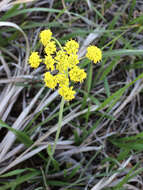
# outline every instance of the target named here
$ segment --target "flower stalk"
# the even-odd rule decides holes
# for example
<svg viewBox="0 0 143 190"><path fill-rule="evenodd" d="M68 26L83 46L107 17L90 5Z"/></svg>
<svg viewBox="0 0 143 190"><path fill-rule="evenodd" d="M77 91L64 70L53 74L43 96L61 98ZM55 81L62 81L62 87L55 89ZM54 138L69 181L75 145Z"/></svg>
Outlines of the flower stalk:
<svg viewBox="0 0 143 190"><path fill-rule="evenodd" d="M36 68L43 62L45 65L47 71L45 72L44 76L44 80L45 86L52 89L58 88L59 95L63 96L62 97L60 105L58 124L56 135L53 147L51 152L49 161L47 165L47 169L46 170L48 171L51 162L56 149L56 147L60 134L62 126L63 113L64 105L65 101L70 101L75 98L76 91L74 89L73 91L73 86L71 86L71 81L76 83L80 82L81 83L84 81L87 76L87 75L84 69L81 69L78 65L81 59L85 58L86 57L87 58L96 64L97 62L101 61L102 57L102 53L100 49L97 47L92 45L88 47L87 48L87 52L85 56L85 57L79 58L78 57L79 43L72 39L66 42L64 46L61 45L57 39L52 36L52 32L48 29L49 30L44 30L40 32L40 41L42 44L44 48L44 58L40 58L40 57L37 52L32 52L29 58L29 63L32 68ZM56 43L60 47L56 48ZM91 67L91 74L92 72L92 65ZM89 87L88 92L90 88L91 87Z"/></svg>

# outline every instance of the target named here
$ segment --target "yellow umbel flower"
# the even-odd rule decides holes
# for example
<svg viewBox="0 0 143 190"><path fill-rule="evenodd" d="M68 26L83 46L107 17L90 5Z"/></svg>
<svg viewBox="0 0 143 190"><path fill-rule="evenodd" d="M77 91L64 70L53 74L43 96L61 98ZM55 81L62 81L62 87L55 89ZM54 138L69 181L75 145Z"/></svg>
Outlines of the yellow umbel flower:
<svg viewBox="0 0 143 190"><path fill-rule="evenodd" d="M38 52L32 52L29 58L29 63L32 68L37 68L40 64L41 61L42 63L42 59L40 59L40 55L39 57Z"/></svg>
<svg viewBox="0 0 143 190"><path fill-rule="evenodd" d="M46 46L49 41L51 40L52 34L51 30L47 29L49 30L43 30L40 34L40 40L43 45Z"/></svg>
<svg viewBox="0 0 143 190"><path fill-rule="evenodd" d="M55 61L52 57L51 55L46 55L48 56L45 56L44 64L45 63L47 69L53 71L55 69L54 65Z"/></svg>
<svg viewBox="0 0 143 190"><path fill-rule="evenodd" d="M92 61L96 64L97 62L101 61L102 57L102 52L98 47L94 46L89 46L87 49L86 57Z"/></svg>
<svg viewBox="0 0 143 190"><path fill-rule="evenodd" d="M52 34L51 30L47 29L40 32L40 42L43 44L44 48L44 55L41 60L40 57L37 52L32 52L32 53L29 58L29 63L33 68L37 68L42 61L42 59L44 63L48 72L45 72L44 77L44 81L46 86L52 89L58 88L58 91L60 95L64 97L64 99L68 101L72 100L75 96L76 91L74 91L72 86L70 86L70 81L77 82L83 82L83 81L86 77L87 76L84 70L85 69L81 69L77 66L79 63L79 59L77 54L79 47L79 43L74 40L70 40L66 42L64 47L62 47L60 43L53 36L52 38ZM87 48L87 52L86 57L93 61L95 63L101 60L102 56L102 53L100 49L95 46L91 46ZM61 50L56 51L56 42Z"/></svg>
<svg viewBox="0 0 143 190"><path fill-rule="evenodd" d="M65 51L59 50L56 55L55 60L57 61L56 68L58 70L60 71L58 72L65 73L66 72L69 66L68 55L65 54L67 53L63 52Z"/></svg>
<svg viewBox="0 0 143 190"><path fill-rule="evenodd" d="M69 86L69 78L65 75L67 74L60 74L60 73L56 75L56 79L58 84L59 84L59 87L65 86Z"/></svg>
<svg viewBox="0 0 143 190"><path fill-rule="evenodd" d="M65 52L62 50L60 50L56 53L55 60L60 61L63 59L65 59L66 55L67 56Z"/></svg>
<svg viewBox="0 0 143 190"><path fill-rule="evenodd" d="M81 69L77 66L74 67L74 68L69 71L69 75L71 80L75 82L81 82L79 83L84 82L82 81L86 78L86 74L84 70L85 69Z"/></svg>
<svg viewBox="0 0 143 190"><path fill-rule="evenodd" d="M52 75L51 74L50 72L46 72L44 75L44 81L46 86L52 89L54 89L57 85L56 77Z"/></svg>
<svg viewBox="0 0 143 190"><path fill-rule="evenodd" d="M75 98L75 96L74 96L76 92L73 90L72 91L73 87L62 86L58 91L60 95L64 97L65 100L69 101Z"/></svg>
<svg viewBox="0 0 143 190"><path fill-rule="evenodd" d="M79 44L74 40L68 40L70 41L66 42L64 49L68 54L76 54L77 53L79 48Z"/></svg>
<svg viewBox="0 0 143 190"><path fill-rule="evenodd" d="M50 55L56 52L56 48L55 41L51 41L49 42L48 42L45 48L45 51L47 55Z"/></svg>
<svg viewBox="0 0 143 190"><path fill-rule="evenodd" d="M69 68L73 68L75 66L79 63L78 55L74 54L70 54L68 58L68 64Z"/></svg>

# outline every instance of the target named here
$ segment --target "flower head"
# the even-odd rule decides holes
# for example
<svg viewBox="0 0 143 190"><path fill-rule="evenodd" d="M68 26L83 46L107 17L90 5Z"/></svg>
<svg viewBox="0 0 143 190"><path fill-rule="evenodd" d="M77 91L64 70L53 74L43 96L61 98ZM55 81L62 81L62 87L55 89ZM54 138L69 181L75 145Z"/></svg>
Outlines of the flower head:
<svg viewBox="0 0 143 190"><path fill-rule="evenodd" d="M74 67L74 68L69 71L69 75L71 80L75 82L81 82L79 83L84 82L82 81L86 78L86 74L84 70L85 69L81 69L77 66Z"/></svg>
<svg viewBox="0 0 143 190"><path fill-rule="evenodd" d="M65 59L66 56L67 58L66 52L62 50L58 50L60 51L57 51L55 58L56 61L60 61Z"/></svg>
<svg viewBox="0 0 143 190"><path fill-rule="evenodd" d="M68 40L70 41L66 42L64 49L68 54L76 54L77 53L79 48L79 44L74 40Z"/></svg>
<svg viewBox="0 0 143 190"><path fill-rule="evenodd" d="M69 78L65 75L67 74L65 74L60 73L56 75L56 79L58 84L59 84L59 87L65 86L69 86Z"/></svg>
<svg viewBox="0 0 143 190"><path fill-rule="evenodd" d="M56 52L56 48L55 41L51 41L49 42L48 42L45 48L45 51L47 55L50 55Z"/></svg>
<svg viewBox="0 0 143 190"><path fill-rule="evenodd" d="M74 99L75 96L74 96L76 92L73 90L72 91L73 87L63 86L62 86L58 91L60 95L64 97L65 100L69 101L73 99Z"/></svg>
<svg viewBox="0 0 143 190"><path fill-rule="evenodd" d="M52 71L56 68L55 67L54 65L55 61L52 57L51 55L47 55L46 57L45 55L45 59L44 62L46 66L47 69Z"/></svg>
<svg viewBox="0 0 143 190"><path fill-rule="evenodd" d="M57 85L56 77L52 75L51 74L50 72L46 72L44 75L44 81L47 87L52 88L50 89L54 89Z"/></svg>
<svg viewBox="0 0 143 190"><path fill-rule="evenodd" d="M78 55L74 54L70 54L68 57L68 60L69 68L73 68L74 67L79 63Z"/></svg>
<svg viewBox="0 0 143 190"><path fill-rule="evenodd" d="M43 30L40 34L40 40L43 45L46 46L47 44L51 39L52 34L51 30L47 29L49 30Z"/></svg>
<svg viewBox="0 0 143 190"><path fill-rule="evenodd" d="M68 59L68 55L66 55L66 53L64 51L60 50L57 52L56 58L55 56L55 60L57 61L56 69L61 73L65 73L68 69L69 65Z"/></svg>
<svg viewBox="0 0 143 190"><path fill-rule="evenodd" d="M96 64L97 62L101 61L102 57L102 52L98 47L94 46L89 46L87 49L86 57L92 61Z"/></svg>
<svg viewBox="0 0 143 190"><path fill-rule="evenodd" d="M40 55L39 57L38 52L32 52L29 58L29 63L32 68L37 68L40 64L41 61L42 63L42 59L40 59Z"/></svg>

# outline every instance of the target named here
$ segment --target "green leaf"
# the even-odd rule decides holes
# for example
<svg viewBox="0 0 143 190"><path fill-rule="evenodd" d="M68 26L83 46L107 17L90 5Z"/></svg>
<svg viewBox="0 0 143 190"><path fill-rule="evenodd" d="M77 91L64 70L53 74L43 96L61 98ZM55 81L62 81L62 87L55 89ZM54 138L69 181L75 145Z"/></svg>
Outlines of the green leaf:
<svg viewBox="0 0 143 190"><path fill-rule="evenodd" d="M6 18L10 16L9 15L13 14L17 11L15 10L19 10L18 9L20 5L21 4L17 5L19 4L15 5L10 9L7 11L6 12L1 18L2 21L6 21L8 19Z"/></svg>
<svg viewBox="0 0 143 190"><path fill-rule="evenodd" d="M132 168L131 169L128 173L122 180L122 181L119 182L114 189L116 190L120 190L123 186L123 185L128 183L128 181L140 173L142 173L143 169L143 168L139 168L136 172L135 170L137 167L137 165L136 165Z"/></svg>
<svg viewBox="0 0 143 190"><path fill-rule="evenodd" d="M128 84L121 88L110 96L101 104L97 110L103 109L103 108L109 104L110 104L110 106L116 103L119 98L120 98L127 88L128 88L132 85L138 80L142 78L143 78L143 73L141 74L134 80Z"/></svg>
<svg viewBox="0 0 143 190"><path fill-rule="evenodd" d="M143 50L135 50L127 49L123 49L121 50L114 50L103 52L103 57L108 57L119 56L132 55L130 56L135 55L143 55Z"/></svg>
<svg viewBox="0 0 143 190"><path fill-rule="evenodd" d="M80 168L81 166L79 164L78 166L74 168L68 176L68 179L70 179L74 177L77 173L77 172Z"/></svg>
<svg viewBox="0 0 143 190"><path fill-rule="evenodd" d="M4 122L1 120L0 121L0 127L2 127L6 128L10 131L15 134L18 140L26 146L28 147L33 144L33 142L26 133L23 132L15 129L9 126Z"/></svg>
<svg viewBox="0 0 143 190"><path fill-rule="evenodd" d="M106 76L104 79L104 87L108 98L110 95L110 90L107 78Z"/></svg>
<svg viewBox="0 0 143 190"><path fill-rule="evenodd" d="M134 24L141 24L142 26L143 22L143 15L141 15L131 21L129 24L133 25Z"/></svg>
<svg viewBox="0 0 143 190"><path fill-rule="evenodd" d="M4 15L3 18L2 16L0 20L6 20L15 16L20 15L25 13L38 12L44 12L59 13L63 11L64 10L60 10L49 8L28 8L26 9L21 9L20 11L20 9L10 13L8 15Z"/></svg>
<svg viewBox="0 0 143 190"><path fill-rule="evenodd" d="M18 177L17 179L10 182L8 182L4 185L0 187L0 190L6 190L10 188L16 187L16 186L28 181L29 180L36 176L40 174L40 172L38 171L34 171L36 172L31 172L25 175Z"/></svg>
<svg viewBox="0 0 143 190"><path fill-rule="evenodd" d="M5 177L10 177L16 175L18 175L28 170L26 169L18 169L7 173L3 175L0 175L0 178Z"/></svg>
<svg viewBox="0 0 143 190"><path fill-rule="evenodd" d="M71 183L62 181L63 180L57 181L59 180L55 181L57 180L51 180L49 181L48 179L47 183L48 185L55 186L64 186L71 185ZM1 189L0 188L0 190L1 190Z"/></svg>
<svg viewBox="0 0 143 190"><path fill-rule="evenodd" d="M50 143L49 146L47 148L47 152L52 162L53 166L55 170L56 171L60 171L60 167L58 162L54 159L53 154L53 153Z"/></svg>
<svg viewBox="0 0 143 190"><path fill-rule="evenodd" d="M118 161L122 161L126 159L130 154L130 150L124 149L126 148L121 148L120 153L118 155L117 159Z"/></svg>
<svg viewBox="0 0 143 190"><path fill-rule="evenodd" d="M132 64L126 65L123 67L127 70L134 69L139 69L143 68L143 61L139 61L135 62Z"/></svg>
<svg viewBox="0 0 143 190"><path fill-rule="evenodd" d="M119 58L120 59L119 55L118 57L113 60L112 60L111 64L108 64L110 65L106 68L103 68L103 72L99 80L101 81L102 80L106 77L113 68L118 62Z"/></svg>

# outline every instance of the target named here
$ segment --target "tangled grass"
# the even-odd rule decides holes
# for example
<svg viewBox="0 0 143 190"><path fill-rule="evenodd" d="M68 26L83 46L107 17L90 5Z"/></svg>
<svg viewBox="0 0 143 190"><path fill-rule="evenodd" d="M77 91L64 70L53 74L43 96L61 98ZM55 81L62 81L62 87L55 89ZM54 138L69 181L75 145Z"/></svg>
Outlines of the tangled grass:
<svg viewBox="0 0 143 190"><path fill-rule="evenodd" d="M142 70L143 64L143 42L142 11L143 3L139 0L121 0L117 1L113 0L102 1L84 0L64 0L60 1L52 0L35 1L25 0L18 1L2 0L0 3L0 63L0 125L1 129L0 158L0 190L12 189L31 190L53 190L57 189L62 190L84 190L88 189L93 190L110 190L114 189L137 190L141 189L143 185L142 166L143 132L142 134L143 122L142 100L143 76ZM52 155L52 150L55 140L55 136L58 126L58 118L60 103L60 98L57 91L52 91L44 86L42 82L42 76L45 68L42 65L38 68L34 70L30 69L28 62L30 52L38 49L42 52L38 37L41 30L46 28L50 28L63 45L69 39L75 39L80 43L81 47L78 53L79 58L86 54L86 48L90 45L97 45L102 48L103 54L102 62L92 66L87 59L81 61L80 67L85 69L88 74L85 82L81 84L77 84L77 94L75 99L64 107L61 133L56 145L55 155ZM49 158L51 161L49 165Z"/></svg>

